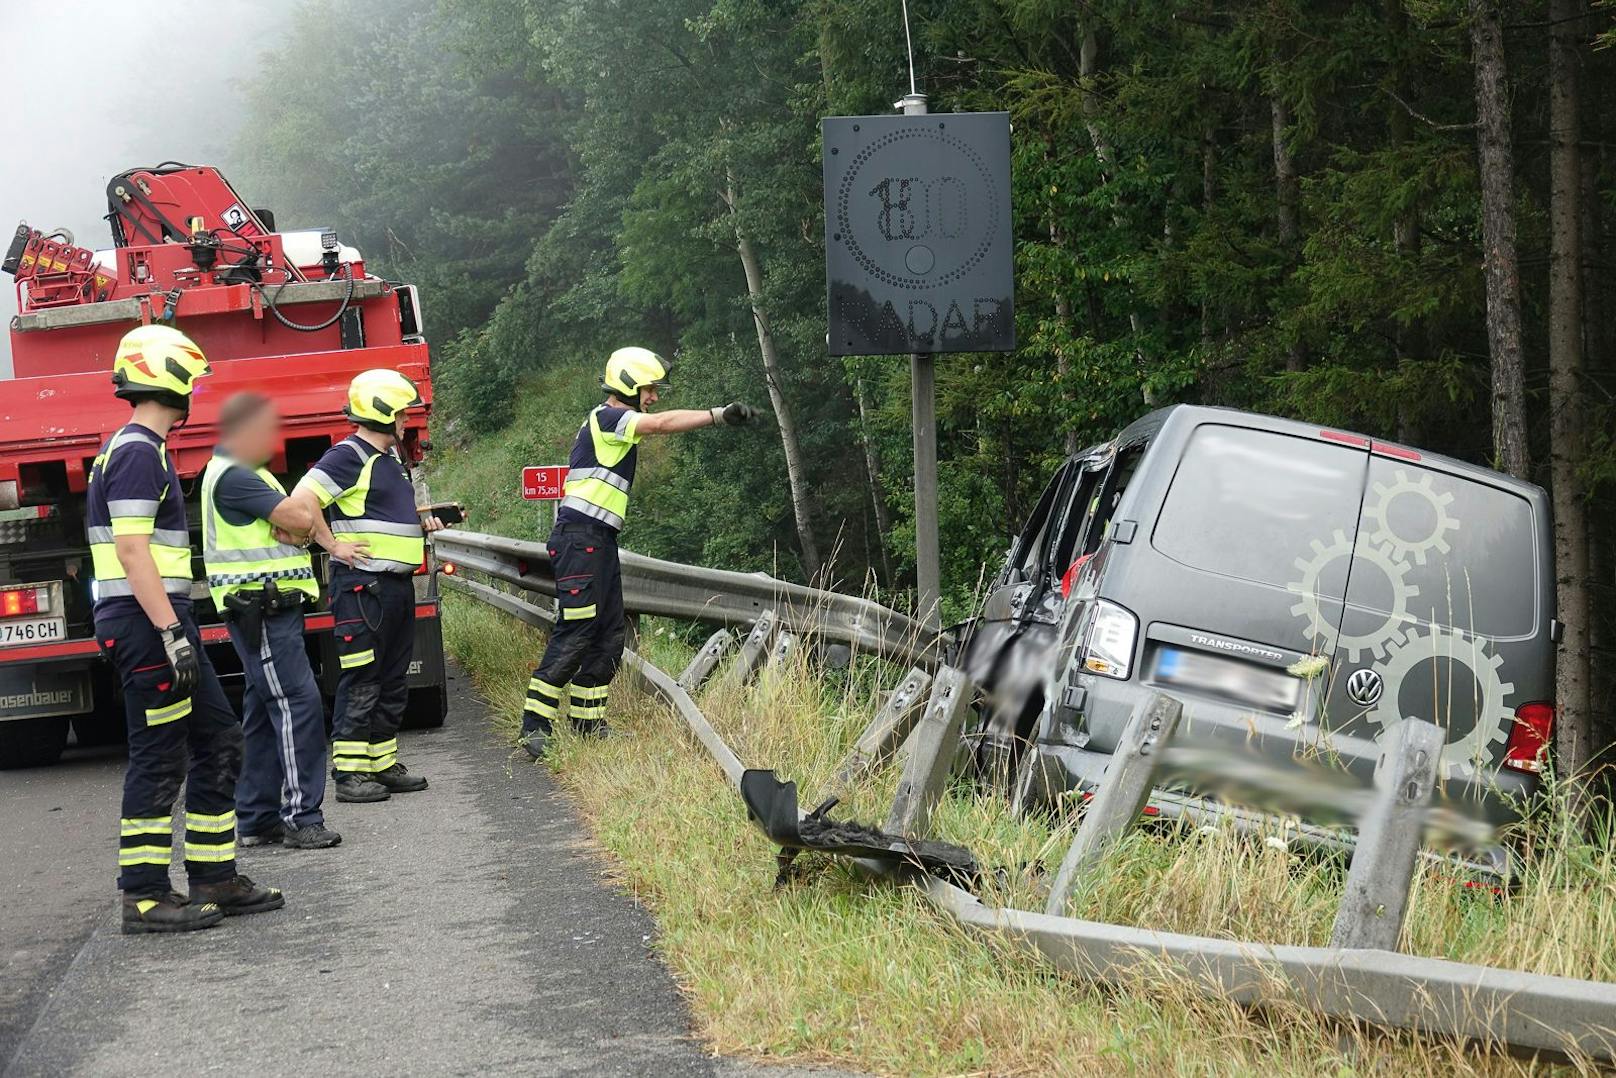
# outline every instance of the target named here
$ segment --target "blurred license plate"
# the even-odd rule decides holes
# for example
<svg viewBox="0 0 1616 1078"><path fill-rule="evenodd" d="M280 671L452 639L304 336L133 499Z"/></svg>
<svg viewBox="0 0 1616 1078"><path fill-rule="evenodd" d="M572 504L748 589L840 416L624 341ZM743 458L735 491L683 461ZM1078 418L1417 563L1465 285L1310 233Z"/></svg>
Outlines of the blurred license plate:
<svg viewBox="0 0 1616 1078"><path fill-rule="evenodd" d="M0 647L22 645L65 639L65 619L61 617L45 617L43 618L0 620Z"/></svg>
<svg viewBox="0 0 1616 1078"><path fill-rule="evenodd" d="M1204 653L1163 646L1157 652L1154 679L1157 683L1173 685L1270 711L1287 712L1293 711L1299 698L1300 680L1282 671Z"/></svg>

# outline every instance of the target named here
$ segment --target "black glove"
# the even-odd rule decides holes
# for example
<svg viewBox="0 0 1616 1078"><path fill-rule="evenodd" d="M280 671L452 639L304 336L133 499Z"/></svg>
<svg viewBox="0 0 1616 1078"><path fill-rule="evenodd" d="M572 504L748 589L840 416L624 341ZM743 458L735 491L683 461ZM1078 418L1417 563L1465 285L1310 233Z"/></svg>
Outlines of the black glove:
<svg viewBox="0 0 1616 1078"><path fill-rule="evenodd" d="M749 423L757 417L757 410L744 402L734 402L725 406L709 409L715 425L739 426Z"/></svg>
<svg viewBox="0 0 1616 1078"><path fill-rule="evenodd" d="M163 646L174 675L172 691L177 698L191 697L199 683L200 670L198 655L180 623L176 622L160 631Z"/></svg>

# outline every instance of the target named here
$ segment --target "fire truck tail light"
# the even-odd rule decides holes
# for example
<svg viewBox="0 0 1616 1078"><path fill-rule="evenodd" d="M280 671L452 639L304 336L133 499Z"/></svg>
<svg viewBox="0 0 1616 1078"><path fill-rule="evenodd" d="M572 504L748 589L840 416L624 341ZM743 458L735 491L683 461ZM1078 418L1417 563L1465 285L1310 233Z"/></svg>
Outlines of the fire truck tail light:
<svg viewBox="0 0 1616 1078"><path fill-rule="evenodd" d="M49 613L49 592L47 588L32 586L10 588L0 591L0 617L11 617Z"/></svg>

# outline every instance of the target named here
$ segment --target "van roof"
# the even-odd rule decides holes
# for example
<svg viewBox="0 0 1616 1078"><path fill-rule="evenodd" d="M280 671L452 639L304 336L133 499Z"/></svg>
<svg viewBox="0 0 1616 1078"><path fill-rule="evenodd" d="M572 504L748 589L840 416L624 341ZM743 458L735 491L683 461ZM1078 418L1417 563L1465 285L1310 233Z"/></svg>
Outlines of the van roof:
<svg viewBox="0 0 1616 1078"><path fill-rule="evenodd" d="M1512 477L1488 468L1447 456L1378 439L1358 433L1240 409L1218 406L1176 404L1154 410L1129 424L1112 442L1115 447L1122 448L1137 440L1151 436L1171 425L1196 425L1209 422L1219 422L1300 437L1339 442L1373 450L1388 458L1461 476L1489 485L1510 489L1541 505L1547 506L1547 494L1539 485ZM1093 451L1088 449L1076 455L1079 459Z"/></svg>

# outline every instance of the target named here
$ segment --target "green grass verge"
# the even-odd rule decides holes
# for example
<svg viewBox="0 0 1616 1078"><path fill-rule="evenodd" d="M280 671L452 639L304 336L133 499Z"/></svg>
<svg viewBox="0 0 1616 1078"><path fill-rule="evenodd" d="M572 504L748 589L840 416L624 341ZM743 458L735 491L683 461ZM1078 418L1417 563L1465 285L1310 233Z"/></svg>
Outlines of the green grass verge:
<svg viewBox="0 0 1616 1078"><path fill-rule="evenodd" d="M833 858L807 857L794 884L775 890L773 852L744 819L738 801L672 712L619 681L610 706L615 737L590 743L563 736L547 760L615 861L616 880L656 915L661 955L689 996L700 1035L720 1052L904 1074L992 1073L1365 1074L1528 1073L1532 1064L1492 1052L1335 1024L1286 1005L1255 1014L1164 974L1118 990L1085 985L992 941L966 935L909 889L867 881ZM1305 944L1325 944L1342 885L1342 867L1220 832L1208 835L1133 835L1074 902L1076 916L1216 936ZM1598 980L1616 979L1616 852L1545 833L1521 891L1505 899L1466 891L1425 875L1418 880L1404 946L1413 953ZM699 698L704 710L743 760L796 779L810 804L874 709L875 688L897 674L872 662L840 675L793 666L743 690L719 677ZM503 728L514 734L526 681L544 638L496 612L456 595L446 605L446 644L472 675ZM1013 866L1057 860L1070 834L1011 817L997 799L976 797L962 786L946 800L937 817L937 836L969 845L986 864ZM864 820L881 820L896 777L889 771L844 799L844 812ZM676 673L690 653L681 633L652 623L641 643L648 657ZM991 901L1032 902L1031 884L1013 874Z"/></svg>

